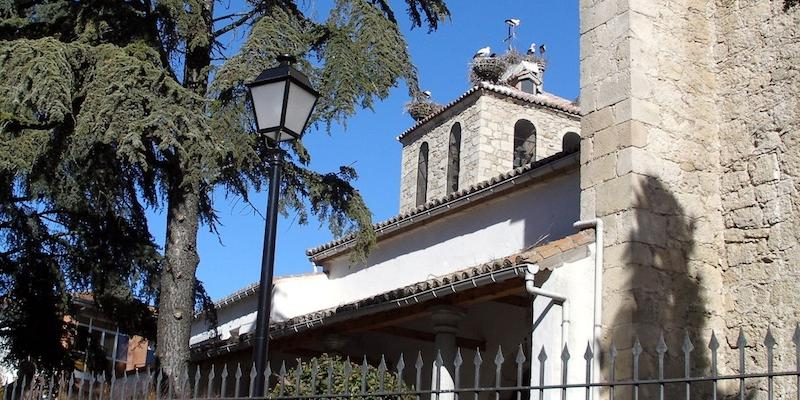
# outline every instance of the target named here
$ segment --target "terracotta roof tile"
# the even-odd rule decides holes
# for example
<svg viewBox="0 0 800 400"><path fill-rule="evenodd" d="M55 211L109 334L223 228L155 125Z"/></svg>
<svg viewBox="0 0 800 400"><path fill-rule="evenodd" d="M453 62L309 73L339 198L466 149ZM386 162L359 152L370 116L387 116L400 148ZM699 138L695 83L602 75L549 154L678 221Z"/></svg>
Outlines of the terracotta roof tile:
<svg viewBox="0 0 800 400"><path fill-rule="evenodd" d="M446 287L493 273L501 273L520 268L523 263L537 264L540 270L551 270L563 264L562 254L575 252L594 240L594 230L588 229L559 240L561 246L552 243L547 243L489 262L395 289L363 299L336 307L299 316L271 325L271 336L276 337L292 335L324 324L326 319L337 316L348 318L348 314L374 306L396 302L399 306L403 300L437 288ZM250 344L250 335L245 335L246 340L234 344L218 339L214 339L192 346L192 352L210 354L232 346L246 346ZM584 248L584 256L588 255L588 249Z"/></svg>
<svg viewBox="0 0 800 400"><path fill-rule="evenodd" d="M579 116L580 112L580 108L570 101L550 93L530 94L509 86L491 84L486 82L482 82L467 91L451 102L443 106L440 110L421 120L416 122L413 126L401 133L396 140L401 140L407 135L414 131L418 128L459 103L472 94L479 91L487 91L530 103L554 109L560 111Z"/></svg>
<svg viewBox="0 0 800 400"><path fill-rule="evenodd" d="M448 274L389 291L367 298L333 308L293 318L273 325L272 330L278 330L287 329L291 326L325 318L335 314L358 309L415 295L425 291L476 277L494 271L508 270L524 263L540 263L547 260L555 261L542 268L551 269L561 264L560 260L553 260L563 253L585 245L594 241L593 230L588 229L555 241L547 243L495 260Z"/></svg>

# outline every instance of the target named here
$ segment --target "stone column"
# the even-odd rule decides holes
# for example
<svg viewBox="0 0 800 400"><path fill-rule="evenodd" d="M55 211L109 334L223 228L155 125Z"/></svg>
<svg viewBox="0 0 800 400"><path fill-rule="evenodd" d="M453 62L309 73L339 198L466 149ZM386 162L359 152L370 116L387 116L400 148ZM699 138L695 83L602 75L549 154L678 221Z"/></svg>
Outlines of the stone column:
<svg viewBox="0 0 800 400"><path fill-rule="evenodd" d="M435 347L441 354L444 366L439 373L441 378L440 385L440 389L445 390L450 390L454 389L454 369L453 362L456 350L456 335L458 331L458 323L465 315L464 309L453 306L444 305L432 308L431 315L435 337ZM436 389L437 370L433 367L432 374L432 388ZM439 400L452 400L454 397L452 393L439 395Z"/></svg>
<svg viewBox="0 0 800 400"><path fill-rule="evenodd" d="M722 272L724 268L723 218L721 214L720 179L721 174L714 55L714 0L581 0L581 88L580 101L582 110L581 185L581 215L583 219L601 217L605 223L605 249L602 323L604 334L602 341L607 347L613 337L619 347L630 347L635 334L653 341L662 329L671 348L678 348L687 329L696 343L706 343L712 328L722 326ZM696 345L695 360L707 357L706 351Z"/></svg>

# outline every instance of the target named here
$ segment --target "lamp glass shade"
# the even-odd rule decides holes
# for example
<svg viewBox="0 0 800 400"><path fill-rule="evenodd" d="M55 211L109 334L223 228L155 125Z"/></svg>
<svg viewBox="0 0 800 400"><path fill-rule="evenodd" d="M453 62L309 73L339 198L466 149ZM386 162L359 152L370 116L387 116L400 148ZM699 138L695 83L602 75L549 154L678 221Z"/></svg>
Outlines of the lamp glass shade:
<svg viewBox="0 0 800 400"><path fill-rule="evenodd" d="M252 99L258 131L268 133L267 136L274 140L279 141L280 131L281 120L283 109L284 92L286 88L286 81L276 81L259 85L254 85L250 87L250 94Z"/></svg>
<svg viewBox="0 0 800 400"><path fill-rule="evenodd" d="M303 131L316 103L317 95L292 81L289 81L289 91L286 108L284 126L291 132L301 134Z"/></svg>

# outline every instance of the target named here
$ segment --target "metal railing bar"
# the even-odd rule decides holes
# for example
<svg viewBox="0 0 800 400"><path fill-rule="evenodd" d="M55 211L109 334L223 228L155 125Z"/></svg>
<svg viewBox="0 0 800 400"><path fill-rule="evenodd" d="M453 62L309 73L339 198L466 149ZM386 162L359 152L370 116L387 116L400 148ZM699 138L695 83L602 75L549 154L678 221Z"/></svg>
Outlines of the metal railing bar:
<svg viewBox="0 0 800 400"><path fill-rule="evenodd" d="M800 376L800 371L783 371L774 372L722 375L711 377L700 377L676 378L629 380L622 380L612 382L539 385L533 386L528 385L483 387L444 389L440 388L424 390L383 391L374 393L349 393L334 395L329 394L303 395L267 396L262 399L335 399L373 397L382 398L392 396L414 395L418 396L451 393L455 394L464 393L491 393L533 391L557 390L564 391L571 388L584 388L649 385L683 384L703 382L715 382L721 380L733 380L756 379ZM219 398L209 394L204 399L223 400L237 400L248 399L250 396L224 396L224 388L222 394ZM103 388L111 386L104 382Z"/></svg>
<svg viewBox="0 0 800 400"><path fill-rule="evenodd" d="M370 397L381 397L411 395L420 396L424 395L468 393L485 393L527 391L561 390L574 388L601 387L611 387L610 383L579 383L564 385L560 384L529 386L513 386L449 389L439 389L376 392L364 394L356 393L351 393L334 395L326 394L311 395L267 396L261 399L328 399ZM619 386L670 384L679 384L703 382L710 382L715 380L707 377L693 377L689 378L670 378L662 380L616 381L612 385ZM714 379L723 380L762 378L767 378L771 374L763 373L754 373L745 375L725 375L719 376ZM798 376L799 372L778 372L771 375L773 377ZM238 400L245 399L249 397L208 397L208 399L219 400Z"/></svg>

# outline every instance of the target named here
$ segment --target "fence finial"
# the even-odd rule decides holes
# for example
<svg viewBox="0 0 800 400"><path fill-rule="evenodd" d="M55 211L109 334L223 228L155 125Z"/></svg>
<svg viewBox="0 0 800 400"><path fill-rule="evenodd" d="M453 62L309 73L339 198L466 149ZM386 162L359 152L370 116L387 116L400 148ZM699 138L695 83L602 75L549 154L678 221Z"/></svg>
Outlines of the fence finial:
<svg viewBox="0 0 800 400"><path fill-rule="evenodd" d="M548 357L545 349L543 345L538 355L537 359L542 363L547 360Z"/></svg>
<svg viewBox="0 0 800 400"><path fill-rule="evenodd" d="M494 363L498 366L502 365L505 360L503 355L502 348L499 344L498 348L494 361Z"/></svg>
<svg viewBox="0 0 800 400"><path fill-rule="evenodd" d="M405 367L404 358L403 354L401 353L398 360L396 367L396 370L397 368L399 374L402 375L402 371L403 371Z"/></svg>
<svg viewBox="0 0 800 400"><path fill-rule="evenodd" d="M584 358L587 362L588 361L592 360L594 356L590 340L587 340L587 344L586 349L584 353Z"/></svg>
<svg viewBox="0 0 800 400"><path fill-rule="evenodd" d="M525 362L526 360L525 353L521 343L518 348L518 351L516 356L515 361L517 364L521 364Z"/></svg>
<svg viewBox="0 0 800 400"><path fill-rule="evenodd" d="M635 338L635 340L632 348L632 352L634 356L638 356L642 354L643 350L638 334Z"/></svg>
<svg viewBox="0 0 800 400"><path fill-rule="evenodd" d="M473 359L473 364L476 366L480 366L483 362L482 356L481 356L479 347L478 349L477 347L475 355Z"/></svg>
<svg viewBox="0 0 800 400"><path fill-rule="evenodd" d="M463 364L463 359L461 354L460 347L458 347L454 359L454 365L457 369L458 368Z"/></svg>
<svg viewBox="0 0 800 400"><path fill-rule="evenodd" d="M690 338L688 331L685 332L685 334L682 349L685 354L688 353L692 352L694 350L694 346Z"/></svg>

